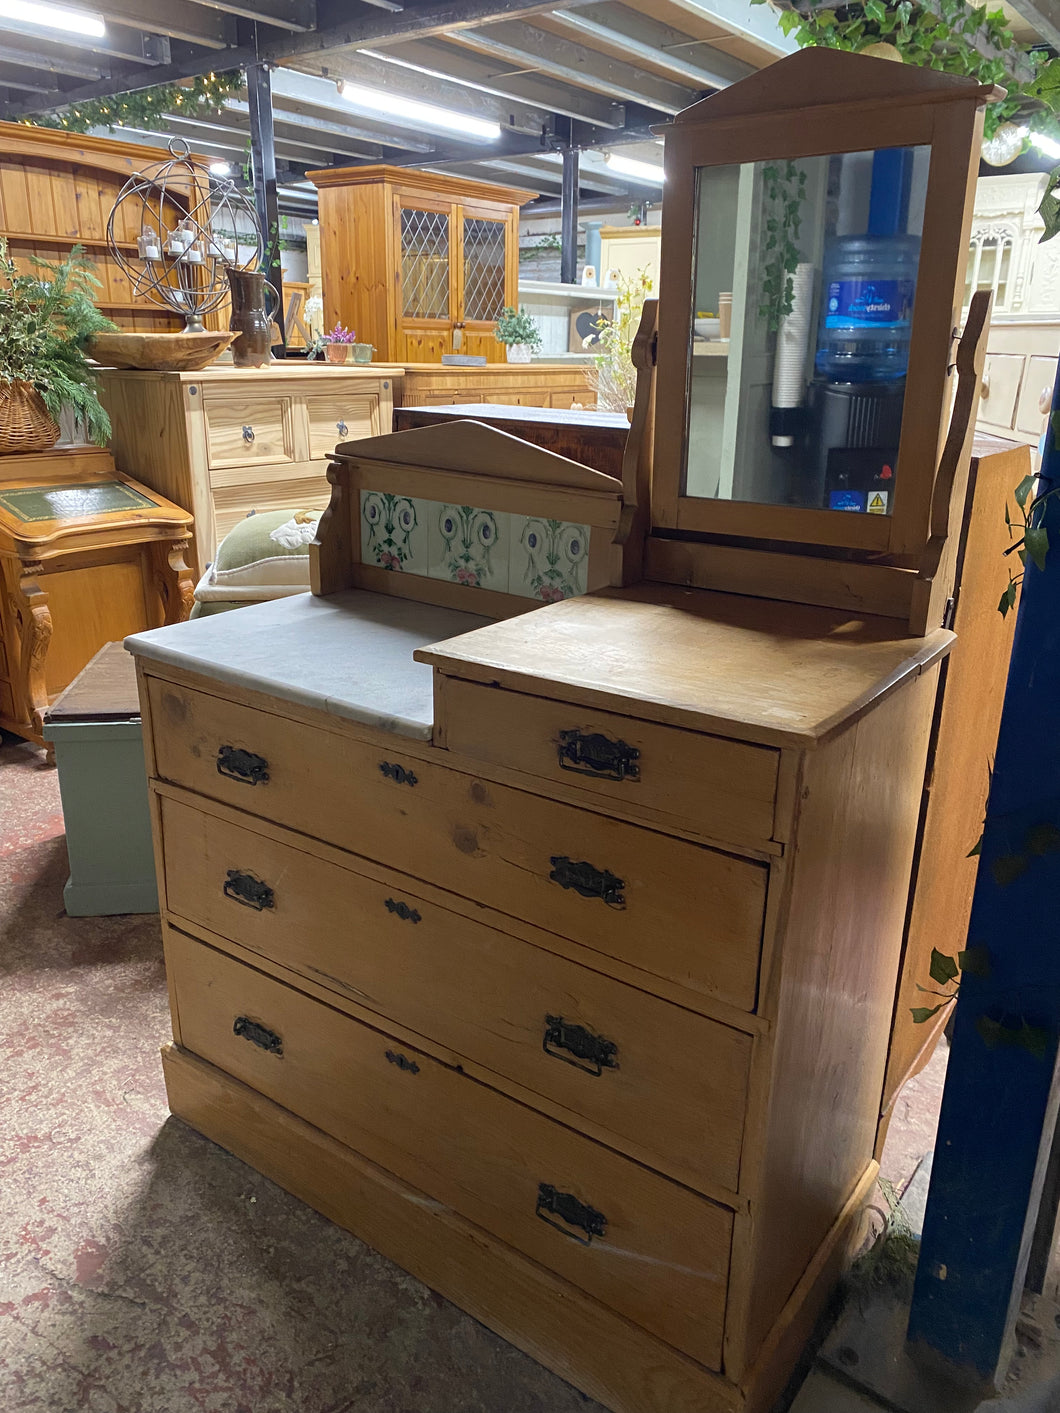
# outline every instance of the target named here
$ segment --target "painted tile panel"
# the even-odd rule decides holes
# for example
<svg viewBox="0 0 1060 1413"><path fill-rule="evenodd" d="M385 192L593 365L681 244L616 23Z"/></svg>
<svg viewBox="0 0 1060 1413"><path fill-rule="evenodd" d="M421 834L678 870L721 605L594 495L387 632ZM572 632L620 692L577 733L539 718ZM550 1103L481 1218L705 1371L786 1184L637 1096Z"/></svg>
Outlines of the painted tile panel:
<svg viewBox="0 0 1060 1413"><path fill-rule="evenodd" d="M509 571L509 592L548 603L586 593L590 527L557 520L513 515L511 531L512 547Z"/></svg>
<svg viewBox="0 0 1060 1413"><path fill-rule="evenodd" d="M422 502L428 523L428 573L431 578L504 592L508 592L510 542L510 514L443 503Z"/></svg>
<svg viewBox="0 0 1060 1413"><path fill-rule="evenodd" d="M586 593L590 527L554 519L518 515L367 490L360 491L361 561L395 572L410 573L457 584L505 592L547 603Z"/></svg>
<svg viewBox="0 0 1060 1413"><path fill-rule="evenodd" d="M418 502L409 497L367 490L360 492L361 552L362 562L392 571L426 575L428 566L427 521L422 512L426 502Z"/></svg>

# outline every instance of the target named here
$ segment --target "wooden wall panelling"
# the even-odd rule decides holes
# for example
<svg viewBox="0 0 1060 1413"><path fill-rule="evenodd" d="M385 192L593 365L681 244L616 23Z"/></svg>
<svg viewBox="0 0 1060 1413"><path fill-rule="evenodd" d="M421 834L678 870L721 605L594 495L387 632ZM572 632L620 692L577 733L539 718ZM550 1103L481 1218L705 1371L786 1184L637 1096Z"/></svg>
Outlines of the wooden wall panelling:
<svg viewBox="0 0 1060 1413"><path fill-rule="evenodd" d="M107 249L107 221L118 192L131 173L148 164L170 160L168 150L144 147L113 138L102 138L0 122L0 234L8 235L11 254L22 271L32 273L31 257L35 255L53 262L62 261L76 242L84 245L100 282L95 303L121 328L139 331L174 331L181 326L180 316L136 294L131 281ZM130 207L119 222L115 237L133 251L139 230L137 213Z"/></svg>

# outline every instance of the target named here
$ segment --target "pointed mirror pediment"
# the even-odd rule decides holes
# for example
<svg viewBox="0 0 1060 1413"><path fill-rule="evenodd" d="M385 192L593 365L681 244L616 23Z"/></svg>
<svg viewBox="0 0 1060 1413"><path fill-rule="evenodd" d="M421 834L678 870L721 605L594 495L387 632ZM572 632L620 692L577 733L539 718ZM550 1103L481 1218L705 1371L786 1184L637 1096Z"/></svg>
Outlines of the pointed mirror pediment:
<svg viewBox="0 0 1060 1413"><path fill-rule="evenodd" d="M680 112L673 121L675 126L733 116L756 115L849 102L869 103L875 100L926 102L962 100L982 101L984 97L1001 92L967 77L942 73L876 57L811 46L786 57L732 86L710 95Z"/></svg>

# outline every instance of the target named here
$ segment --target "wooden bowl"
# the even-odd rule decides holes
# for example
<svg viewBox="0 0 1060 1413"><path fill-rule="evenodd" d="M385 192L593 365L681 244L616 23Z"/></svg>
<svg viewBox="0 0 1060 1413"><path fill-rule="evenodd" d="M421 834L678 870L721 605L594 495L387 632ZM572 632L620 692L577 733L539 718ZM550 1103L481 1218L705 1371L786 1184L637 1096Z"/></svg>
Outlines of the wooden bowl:
<svg viewBox="0 0 1060 1413"><path fill-rule="evenodd" d="M228 331L204 331L206 332L154 333L107 332L94 336L88 346L88 354L101 365L114 368L165 371L197 371L203 369L233 342L238 334Z"/></svg>

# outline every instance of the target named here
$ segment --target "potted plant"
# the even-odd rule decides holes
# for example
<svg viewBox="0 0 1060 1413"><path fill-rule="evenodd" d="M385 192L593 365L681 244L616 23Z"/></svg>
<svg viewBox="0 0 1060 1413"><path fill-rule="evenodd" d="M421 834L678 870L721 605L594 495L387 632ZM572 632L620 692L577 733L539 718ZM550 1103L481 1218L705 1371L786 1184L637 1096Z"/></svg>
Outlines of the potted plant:
<svg viewBox="0 0 1060 1413"><path fill-rule="evenodd" d="M41 274L20 274L5 239L0 237L0 455L46 450L60 438L59 418L64 407L70 407L92 441L104 446L110 434L110 420L96 397L93 373L85 357L85 347L94 334L117 329L93 304L92 295L99 286L80 246L74 246L65 260L56 264L33 256L32 263Z"/></svg>
<svg viewBox="0 0 1060 1413"><path fill-rule="evenodd" d="M336 323L334 329L324 336L325 351L327 360L332 363L341 364L347 363L350 359L351 352L357 341L355 332L346 328L340 323Z"/></svg>
<svg viewBox="0 0 1060 1413"><path fill-rule="evenodd" d="M517 312L514 308L506 306L502 310L496 326L495 336L498 341L506 345L507 362L516 363L529 363L532 355L541 347L542 339L534 319L522 308Z"/></svg>
<svg viewBox="0 0 1060 1413"><path fill-rule="evenodd" d="M633 343L637 333L644 302L652 291L652 281L645 268L632 275L620 274L617 281L617 295L613 319L600 318L598 332L583 341L583 346L593 350L598 409L623 412L631 419L636 390L637 372L631 357Z"/></svg>

